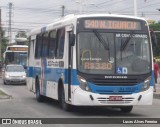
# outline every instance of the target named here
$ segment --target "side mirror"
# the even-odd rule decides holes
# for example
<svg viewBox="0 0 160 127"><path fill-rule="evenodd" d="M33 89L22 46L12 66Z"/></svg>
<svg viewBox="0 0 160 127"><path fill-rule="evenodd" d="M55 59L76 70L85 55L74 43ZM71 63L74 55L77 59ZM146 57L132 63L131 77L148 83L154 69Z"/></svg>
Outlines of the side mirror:
<svg viewBox="0 0 160 127"><path fill-rule="evenodd" d="M23 66L26 71L27 67L26 64L25 66L24 64Z"/></svg>
<svg viewBox="0 0 160 127"><path fill-rule="evenodd" d="M157 38L155 32L151 30L150 33L152 44L155 46L157 46Z"/></svg>
<svg viewBox="0 0 160 127"><path fill-rule="evenodd" d="M75 44L75 34L71 33L69 36L69 42L70 46L74 46Z"/></svg>

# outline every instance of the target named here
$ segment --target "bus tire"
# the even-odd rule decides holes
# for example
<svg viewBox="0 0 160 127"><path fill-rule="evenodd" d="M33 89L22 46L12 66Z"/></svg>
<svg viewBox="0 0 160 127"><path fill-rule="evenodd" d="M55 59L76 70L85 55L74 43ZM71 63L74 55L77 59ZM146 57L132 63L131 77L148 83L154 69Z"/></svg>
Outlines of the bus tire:
<svg viewBox="0 0 160 127"><path fill-rule="evenodd" d="M3 83L4 85L8 85L7 84L4 80Z"/></svg>
<svg viewBox="0 0 160 127"><path fill-rule="evenodd" d="M43 102L44 101L44 97L40 94L40 87L39 80L40 79L36 78L35 87L36 85L36 100L39 102Z"/></svg>
<svg viewBox="0 0 160 127"><path fill-rule="evenodd" d="M121 111L121 112L126 113L130 113L132 111L133 107L134 106L123 106L125 107L120 107Z"/></svg>
<svg viewBox="0 0 160 127"><path fill-rule="evenodd" d="M71 111L71 105L70 105L65 102L65 98L64 87L62 85L60 88L60 104L62 109L66 111Z"/></svg>

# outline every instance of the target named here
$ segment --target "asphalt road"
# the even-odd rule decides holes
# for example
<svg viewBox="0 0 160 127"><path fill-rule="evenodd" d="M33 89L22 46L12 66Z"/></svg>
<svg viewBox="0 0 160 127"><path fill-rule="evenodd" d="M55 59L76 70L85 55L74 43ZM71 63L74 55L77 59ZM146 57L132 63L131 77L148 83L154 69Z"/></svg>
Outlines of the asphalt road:
<svg viewBox="0 0 160 127"><path fill-rule="evenodd" d="M50 99L46 99L46 101L42 103L37 102L35 98L35 95L29 91L28 92L27 86L23 85L3 85L1 78L0 80L0 88L2 89L8 94L12 96L10 99L0 99L0 117L3 118L103 118L154 118L160 118L160 99L154 99L153 101L153 105L149 106L135 106L132 111L131 113L127 114L120 112L121 111L117 109L105 108L97 108L85 107L81 108L81 107L74 108L73 112L68 112L64 111L59 107L59 103ZM151 127L151 126L155 127L156 126L158 127L159 125L131 125L127 125L121 124L123 125L113 125L119 127L123 127L138 126L136 127L143 126L147 126ZM106 127L106 125L94 125L88 124L83 126L91 127L96 126L102 126ZM58 124L53 126L57 126L59 127L69 126L75 126L75 125L68 125L67 125ZM76 125L77 126L75 127L80 127L83 125ZM45 126L44 125L38 125L41 127ZM114 127L112 125L107 125L107 127L110 126ZM33 125L29 127L34 127L34 125ZM52 126L50 125L45 125L46 126ZM12 125L14 126L16 127L16 125ZM0 127L2 126L1 124Z"/></svg>

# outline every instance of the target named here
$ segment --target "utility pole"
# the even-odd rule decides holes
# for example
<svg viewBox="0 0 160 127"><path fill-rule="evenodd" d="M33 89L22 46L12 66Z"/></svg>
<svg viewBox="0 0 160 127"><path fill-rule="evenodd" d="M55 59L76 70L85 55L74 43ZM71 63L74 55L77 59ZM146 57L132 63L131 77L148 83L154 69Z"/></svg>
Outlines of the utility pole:
<svg viewBox="0 0 160 127"><path fill-rule="evenodd" d="M8 29L9 43L13 42L12 41L12 18L11 20L12 16L12 5L14 4L10 3L9 4L9 29Z"/></svg>
<svg viewBox="0 0 160 127"><path fill-rule="evenodd" d="M80 0L75 2L79 4L79 14L82 14L84 10L85 9L86 9L87 5L96 5L93 3L87 3L87 0ZM85 7L86 8L84 8L84 7Z"/></svg>
<svg viewBox="0 0 160 127"><path fill-rule="evenodd" d="M137 16L137 0L134 0L134 16Z"/></svg>
<svg viewBox="0 0 160 127"><path fill-rule="evenodd" d="M141 17L145 17L145 15L143 11Z"/></svg>
<svg viewBox="0 0 160 127"><path fill-rule="evenodd" d="M79 4L79 13L82 14L82 12L83 0L80 0L75 2Z"/></svg>
<svg viewBox="0 0 160 127"><path fill-rule="evenodd" d="M62 17L64 17L64 13L65 7L63 4L62 9Z"/></svg>

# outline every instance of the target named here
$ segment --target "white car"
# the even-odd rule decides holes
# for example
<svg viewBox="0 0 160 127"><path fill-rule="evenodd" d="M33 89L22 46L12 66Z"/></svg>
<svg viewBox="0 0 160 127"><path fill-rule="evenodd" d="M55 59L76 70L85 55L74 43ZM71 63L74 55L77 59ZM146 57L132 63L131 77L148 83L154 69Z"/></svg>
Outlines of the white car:
<svg viewBox="0 0 160 127"><path fill-rule="evenodd" d="M26 84L26 73L24 67L21 65L16 65L12 64L14 65L7 65L4 70L3 76L3 80L4 84Z"/></svg>

